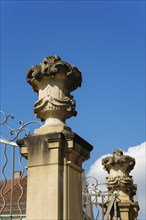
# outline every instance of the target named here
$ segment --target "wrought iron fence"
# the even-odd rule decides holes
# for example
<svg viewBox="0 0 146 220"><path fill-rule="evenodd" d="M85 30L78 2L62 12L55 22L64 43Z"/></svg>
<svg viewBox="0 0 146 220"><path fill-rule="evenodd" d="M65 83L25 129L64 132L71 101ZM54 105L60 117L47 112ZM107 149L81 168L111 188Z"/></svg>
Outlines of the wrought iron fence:
<svg viewBox="0 0 146 220"><path fill-rule="evenodd" d="M26 207L27 173L27 161L21 156L19 152L19 148L16 142L20 134L27 135L31 134L27 127L27 126L36 123L42 124L41 123L34 121L29 122L24 124L22 121L19 121L20 126L16 129L13 129L8 123L10 119L14 119L13 115L7 115L2 111L0 111L1 120L0 123L1 128L0 133L0 172L1 170L0 179L0 220L13 219L26 219ZM9 134L9 139L8 137Z"/></svg>
<svg viewBox="0 0 146 220"><path fill-rule="evenodd" d="M114 218L115 220L119 220L117 216L117 206L118 194L113 194L107 190L109 189L106 188L106 184L104 183L99 184L97 179L94 177L85 177L83 180L83 193L82 191L83 199L83 220L96 220L100 219L104 220L108 220L112 207L114 210ZM105 205L107 202L109 203L107 208L105 210Z"/></svg>

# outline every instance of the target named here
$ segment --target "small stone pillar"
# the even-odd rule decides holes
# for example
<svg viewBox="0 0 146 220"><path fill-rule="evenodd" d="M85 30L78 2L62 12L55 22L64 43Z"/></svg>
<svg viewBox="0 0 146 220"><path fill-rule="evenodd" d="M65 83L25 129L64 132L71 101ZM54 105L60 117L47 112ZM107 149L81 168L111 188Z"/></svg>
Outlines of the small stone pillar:
<svg viewBox="0 0 146 220"><path fill-rule="evenodd" d="M32 86L34 91L38 93L38 100L35 104L34 109L34 114L46 123L35 131L33 135L30 135L17 142L20 147L20 151L23 156L28 159L27 198L27 202L26 219L29 220L35 219L36 220L82 220L82 174L84 170L82 168L82 163L90 158L90 152L93 147L88 143L72 131L65 123L67 118L76 115L75 106L75 101L70 93L72 91L81 85L81 74L78 69L63 61L57 56L51 56L45 58L43 62L40 65L32 67L28 70L27 80Z"/></svg>
<svg viewBox="0 0 146 220"><path fill-rule="evenodd" d="M134 196L136 193L137 187L133 183L133 181L132 176L129 175L130 171L134 168L135 164L135 159L129 156L125 155L122 154L124 153L120 150L116 150L113 152L113 156L107 157L102 160L102 165L103 163L104 169L110 174L107 178L107 187L109 191L110 192L118 195L117 202L117 217L121 220L136 220L138 215L139 207L138 202L134 202ZM109 220L111 220L115 219L114 213L114 209L112 209L109 218ZM111 199L111 196L108 201L105 205L105 213L107 209Z"/></svg>

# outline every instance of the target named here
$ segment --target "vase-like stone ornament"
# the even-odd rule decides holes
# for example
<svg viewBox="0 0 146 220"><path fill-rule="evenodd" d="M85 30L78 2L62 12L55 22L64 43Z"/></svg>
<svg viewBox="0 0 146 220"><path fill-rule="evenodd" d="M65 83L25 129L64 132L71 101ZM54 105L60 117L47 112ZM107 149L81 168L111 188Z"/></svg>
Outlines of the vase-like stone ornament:
<svg viewBox="0 0 146 220"><path fill-rule="evenodd" d="M75 109L76 107L76 103L73 97L70 93L76 89L81 86L82 79L80 71L74 66L72 66L66 62L62 61L59 56L55 55L56 56L49 56L44 59L40 65L33 66L28 70L27 77L27 81L32 87L34 91L38 93L38 100L34 106L34 112L35 116L39 118L46 123L39 129L35 130L35 133L39 133L41 130L41 133L53 132L57 132L67 130L71 130L65 123L67 119L73 116L76 116L77 113Z"/></svg>
<svg viewBox="0 0 146 220"><path fill-rule="evenodd" d="M107 189L113 193L118 193L119 195L119 199L122 201L127 200L132 201L133 199L133 197L136 193L136 189L137 191L136 185L133 184L133 180L132 176L129 175L130 171L134 168L135 164L135 159L127 155L123 155L123 152L120 150L115 150L112 156L104 158L102 161L104 168L109 174L109 175L107 178Z"/></svg>

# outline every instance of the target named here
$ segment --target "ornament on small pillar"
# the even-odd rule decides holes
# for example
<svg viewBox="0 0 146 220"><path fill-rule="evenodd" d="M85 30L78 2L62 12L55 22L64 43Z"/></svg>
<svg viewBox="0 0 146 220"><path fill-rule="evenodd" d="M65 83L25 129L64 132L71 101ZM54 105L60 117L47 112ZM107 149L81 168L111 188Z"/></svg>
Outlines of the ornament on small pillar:
<svg viewBox="0 0 146 220"><path fill-rule="evenodd" d="M135 159L127 155L124 155L122 151L120 150L115 150L112 156L107 157L102 160L102 165L103 163L104 169L110 174L107 178L107 187L112 196L112 194L117 194L118 196L117 201L116 199L117 204L115 208L111 210L109 219L114 219L118 217L118 219L125 220L136 220L138 215L139 207L138 201L134 201L134 196L136 193L137 188L135 184L133 184L133 180L132 176L129 175L130 171L134 168L135 164ZM107 210L111 200L110 196L109 199L105 205L105 210ZM115 211L116 209L116 213L115 215Z"/></svg>
<svg viewBox="0 0 146 220"><path fill-rule="evenodd" d="M107 157L102 160L102 165L103 163L104 168L109 174L108 178L107 179L107 184L108 190L114 193L117 192L119 193L119 199L124 200L133 200L133 197L136 193L137 188L136 187L133 183L133 181L132 176L129 175L130 171L134 168L135 164L135 159L127 155L123 155L123 152L120 150L116 150L113 152L113 156Z"/></svg>
<svg viewBox="0 0 146 220"><path fill-rule="evenodd" d="M39 118L46 123L40 128L34 131L36 133L40 133L55 132L60 132L65 130L70 131L72 130L65 124L66 119L76 115L77 113L75 109L76 107L76 103L73 97L70 93L76 89L81 86L82 79L80 71L74 66L72 66L66 62L62 61L59 56L55 55L56 56L49 56L44 59L40 65L33 66L28 70L27 77L27 81L32 87L34 91L38 93L38 100L34 106L34 112L35 116Z"/></svg>

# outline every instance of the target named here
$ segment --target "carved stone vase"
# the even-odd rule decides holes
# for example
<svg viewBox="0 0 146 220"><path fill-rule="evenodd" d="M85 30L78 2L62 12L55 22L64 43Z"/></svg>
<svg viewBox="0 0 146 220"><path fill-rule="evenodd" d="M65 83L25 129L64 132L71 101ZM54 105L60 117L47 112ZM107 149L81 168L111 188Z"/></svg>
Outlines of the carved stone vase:
<svg viewBox="0 0 146 220"><path fill-rule="evenodd" d="M67 130L71 130L65 123L67 119L73 116L76 116L77 113L75 109L76 107L76 103L73 97L70 93L76 89L76 88L81 86L82 79L80 71L74 66L72 66L66 62L62 61L59 56L55 55L56 56L49 56L44 59L40 65L33 66L28 70L27 77L27 81L32 87L34 91L38 93L38 100L34 106L34 112L35 116L39 118L46 123L40 128L42 133ZM39 130L35 130L36 133Z"/></svg>

